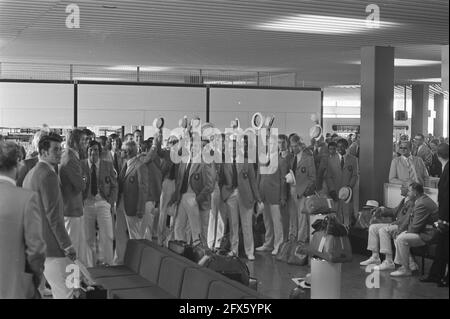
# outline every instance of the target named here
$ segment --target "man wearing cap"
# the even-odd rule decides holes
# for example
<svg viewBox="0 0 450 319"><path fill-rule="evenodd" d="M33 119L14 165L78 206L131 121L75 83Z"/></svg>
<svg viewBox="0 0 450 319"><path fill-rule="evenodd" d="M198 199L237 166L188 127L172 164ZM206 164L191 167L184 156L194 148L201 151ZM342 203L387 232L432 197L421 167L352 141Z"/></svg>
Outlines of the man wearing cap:
<svg viewBox="0 0 450 319"><path fill-rule="evenodd" d="M337 214L338 220L346 226L350 226L351 218L353 215L353 199L352 194L357 180L358 166L356 158L353 155L347 154L348 142L344 139L339 139L337 143L337 152L336 156L330 157L328 161L326 176L327 185L330 197L334 200L337 206Z"/></svg>
<svg viewBox="0 0 450 319"><path fill-rule="evenodd" d="M308 215L303 212L306 198L314 192L316 181L316 171L313 157L309 151L308 151L298 135L294 135L291 139L291 148L293 155L289 168L290 168L290 172L293 176L292 180L287 178L290 188L290 200L289 204L290 210L290 219L289 238L293 238L304 243L308 242L309 232L309 226Z"/></svg>
<svg viewBox="0 0 450 319"><path fill-rule="evenodd" d="M370 258L360 263L361 266L367 266L373 264L378 265L377 270L384 270L395 269L393 257L392 241L398 229L398 225L411 213L414 206L414 201L408 198L408 187L401 187L401 195L404 197L396 208L392 209L381 206L382 207L374 207L372 220L369 229L369 236L367 249L373 253ZM385 255L385 260L381 264L380 253ZM411 267L414 268L413 261L411 261Z"/></svg>

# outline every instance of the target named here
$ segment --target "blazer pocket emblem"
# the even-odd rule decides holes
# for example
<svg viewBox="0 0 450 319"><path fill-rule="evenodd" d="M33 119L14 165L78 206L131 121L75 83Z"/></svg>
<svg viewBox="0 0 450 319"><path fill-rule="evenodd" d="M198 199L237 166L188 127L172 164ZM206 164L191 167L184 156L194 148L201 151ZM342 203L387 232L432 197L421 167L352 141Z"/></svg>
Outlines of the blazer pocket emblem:
<svg viewBox="0 0 450 319"><path fill-rule="evenodd" d="M194 178L195 180L199 180L200 179L200 175L201 174L198 173L194 174Z"/></svg>
<svg viewBox="0 0 450 319"><path fill-rule="evenodd" d="M306 167L302 167L301 170L302 173L306 173Z"/></svg>
<svg viewBox="0 0 450 319"><path fill-rule="evenodd" d="M244 171L243 174L243 178L246 179L248 178L248 172Z"/></svg>
<svg viewBox="0 0 450 319"><path fill-rule="evenodd" d="M131 176L129 180L131 182L129 183L134 183L135 181L135 177L133 176Z"/></svg>
<svg viewBox="0 0 450 319"><path fill-rule="evenodd" d="M105 183L108 184L112 181L111 180L109 176L106 176L105 179Z"/></svg>

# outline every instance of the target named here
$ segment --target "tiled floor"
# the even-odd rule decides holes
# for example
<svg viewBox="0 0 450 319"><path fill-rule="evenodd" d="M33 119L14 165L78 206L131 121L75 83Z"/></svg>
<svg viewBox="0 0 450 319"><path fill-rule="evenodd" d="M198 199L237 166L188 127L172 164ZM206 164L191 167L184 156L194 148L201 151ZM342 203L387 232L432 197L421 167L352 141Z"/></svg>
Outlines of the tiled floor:
<svg viewBox="0 0 450 319"><path fill-rule="evenodd" d="M412 277L402 278L393 278L389 276L389 271L385 272L380 272L380 288L366 288L366 279L369 274L365 272L365 267L360 267L358 263L367 257L358 255L354 255L352 263L343 264L342 270L341 287L341 298L373 299L449 299L449 288L438 288L436 284L424 283L419 282L420 274L418 273ZM303 277L311 270L308 266L301 267L289 265L285 263L277 261L270 253L257 253L255 262L247 262L251 275L258 279L258 291L268 297L280 299L288 298L290 291L296 286L290 278ZM429 264L425 268L429 270Z"/></svg>

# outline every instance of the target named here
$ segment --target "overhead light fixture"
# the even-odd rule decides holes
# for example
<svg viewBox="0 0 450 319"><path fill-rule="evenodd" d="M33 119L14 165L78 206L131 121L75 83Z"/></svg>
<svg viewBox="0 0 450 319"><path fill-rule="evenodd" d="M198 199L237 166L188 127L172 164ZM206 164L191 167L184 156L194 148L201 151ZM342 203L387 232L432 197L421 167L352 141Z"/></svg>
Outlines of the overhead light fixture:
<svg viewBox="0 0 450 319"><path fill-rule="evenodd" d="M257 82L253 81L204 81L203 84L209 84L226 85L242 85L257 84Z"/></svg>
<svg viewBox="0 0 450 319"><path fill-rule="evenodd" d="M169 67L147 66L139 66L139 71L144 72L157 72L166 71L172 69ZM137 71L137 66L123 65L119 66L107 67L105 68L109 70L120 71L128 71L133 72Z"/></svg>
<svg viewBox="0 0 450 319"><path fill-rule="evenodd" d="M255 28L265 30L303 33L324 34L351 34L367 32L374 29L368 25L368 20L364 19L348 18L330 16L316 15L300 14L293 16L277 19L267 23L258 24ZM399 23L380 21L379 28L381 29L399 26Z"/></svg>
<svg viewBox="0 0 450 319"><path fill-rule="evenodd" d="M441 61L429 60L409 59L404 59L396 58L398 59L394 59L394 66L399 67L409 67L422 66L437 65L441 64ZM360 65L362 61L352 61L348 63L351 64Z"/></svg>
<svg viewBox="0 0 450 319"><path fill-rule="evenodd" d="M73 77L73 80L86 81L126 81L126 79L120 78L102 77Z"/></svg>
<svg viewBox="0 0 450 319"><path fill-rule="evenodd" d="M109 9L117 9L117 6L113 5L102 5L102 8Z"/></svg>
<svg viewBox="0 0 450 319"><path fill-rule="evenodd" d="M440 78L425 78L423 79L412 79L409 81L414 82L426 82L441 83L442 81L442 79Z"/></svg>

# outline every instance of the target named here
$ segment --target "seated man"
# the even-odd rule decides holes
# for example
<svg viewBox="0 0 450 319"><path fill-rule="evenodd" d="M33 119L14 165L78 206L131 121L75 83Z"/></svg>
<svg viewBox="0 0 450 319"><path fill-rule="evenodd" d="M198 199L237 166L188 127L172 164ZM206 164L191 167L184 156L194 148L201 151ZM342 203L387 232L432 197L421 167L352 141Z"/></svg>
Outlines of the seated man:
<svg viewBox="0 0 450 319"><path fill-rule="evenodd" d="M411 147L412 147L410 142L401 141L397 152L401 155L393 158L391 163L389 177L389 183L394 184L405 185L409 185L414 182L424 185L425 181L429 179L429 176L426 168L421 158L411 155Z"/></svg>
<svg viewBox="0 0 450 319"><path fill-rule="evenodd" d="M408 197L415 202L413 212L406 218L405 218L399 226L397 233L399 234L395 240L396 252L395 263L402 265L398 270L391 273L390 275L394 277L407 276L411 276L412 272L410 265L410 248L423 246L426 244L421 238L420 234L425 232L427 225L431 225L438 220L438 207L431 198L424 194L424 190L422 185L417 183L412 183L409 187Z"/></svg>
<svg viewBox="0 0 450 319"><path fill-rule="evenodd" d="M360 263L361 266L367 266L373 264L380 266L375 267L379 270L396 269L393 260L392 239L398 229L398 225L406 218L408 217L414 207L414 201L408 197L408 187L401 187L401 193L404 197L396 208L392 209L384 207L376 208L373 213L374 219L381 221L377 223L370 224L369 231L368 245L367 249L372 252L372 256L368 259ZM385 254L386 257L382 264L381 263L379 253ZM395 222L389 223L384 221L391 217ZM412 268L416 268L417 266L412 260L411 264Z"/></svg>

